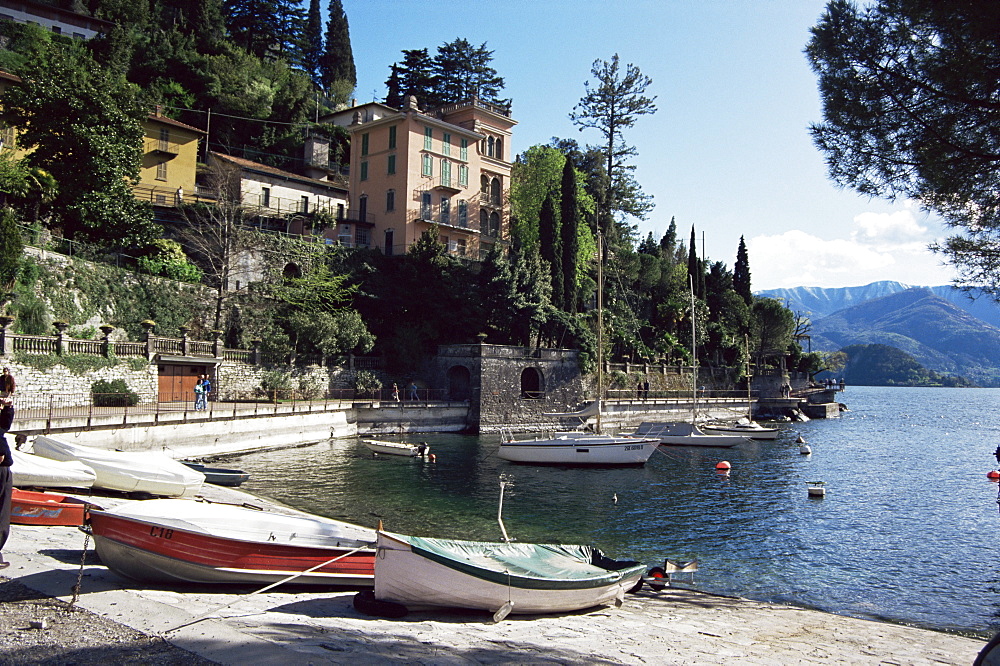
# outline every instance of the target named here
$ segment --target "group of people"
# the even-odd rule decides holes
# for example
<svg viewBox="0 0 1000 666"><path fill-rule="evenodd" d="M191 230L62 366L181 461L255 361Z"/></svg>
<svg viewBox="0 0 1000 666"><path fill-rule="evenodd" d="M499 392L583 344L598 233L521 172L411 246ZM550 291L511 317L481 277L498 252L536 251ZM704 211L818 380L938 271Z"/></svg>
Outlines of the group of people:
<svg viewBox="0 0 1000 666"><path fill-rule="evenodd" d="M207 410L208 406L207 404L212 388L211 380L208 374L200 375L194 388L195 398L194 407L196 411L200 411Z"/></svg>
<svg viewBox="0 0 1000 666"><path fill-rule="evenodd" d="M648 380L638 382L636 389L637 397L641 399L645 399L649 397L649 389L650 385Z"/></svg>
<svg viewBox="0 0 1000 666"><path fill-rule="evenodd" d="M16 383L8 367L4 367L0 376L0 550L1 552L9 536L10 526L12 491L12 475L10 469L13 462L11 451L6 438L6 434L11 428L14 417L13 395L16 389ZM0 552L0 570L8 567L9 563L5 561Z"/></svg>
<svg viewBox="0 0 1000 666"><path fill-rule="evenodd" d="M419 399L417 385L412 381L408 386L408 400L415 401ZM397 383L393 383L392 388L392 400L396 402L400 402L400 392Z"/></svg>

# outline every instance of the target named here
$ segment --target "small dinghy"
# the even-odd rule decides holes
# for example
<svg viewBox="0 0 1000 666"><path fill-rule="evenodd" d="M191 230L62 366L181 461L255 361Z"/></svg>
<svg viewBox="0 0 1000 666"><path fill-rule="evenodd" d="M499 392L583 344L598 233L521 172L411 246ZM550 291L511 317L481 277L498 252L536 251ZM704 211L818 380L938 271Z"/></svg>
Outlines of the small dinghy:
<svg viewBox="0 0 1000 666"><path fill-rule="evenodd" d="M77 498L53 493L28 491L16 488L12 489L11 515L10 523L22 525L79 526L85 523L90 509L102 509L100 507Z"/></svg>
<svg viewBox="0 0 1000 666"><path fill-rule="evenodd" d="M409 536L379 531L375 575L375 600L400 604L410 610L433 607L467 608L493 612L497 621L508 614L539 614L574 611L622 601L625 593L640 584L645 567L637 562L620 562L606 557L591 546L467 541Z"/></svg>
<svg viewBox="0 0 1000 666"><path fill-rule="evenodd" d="M59 488L92 488L96 479L96 474L93 469L83 463L74 460L66 461L55 460L45 457L16 450L12 452L11 474L13 478L12 485L16 487Z"/></svg>
<svg viewBox="0 0 1000 666"><path fill-rule="evenodd" d="M97 475L92 487L123 492L142 492L157 496L174 497L193 495L199 491L205 480L205 475L189 468L166 455L158 452L125 452L95 448L66 442L43 436L37 436L32 446L35 454L55 460L80 462L91 468Z"/></svg>
<svg viewBox="0 0 1000 666"><path fill-rule="evenodd" d="M413 457L423 457L429 454L430 449L426 442L422 442L418 444L414 444L395 442L383 440L366 439L361 442L371 451L376 454L383 454Z"/></svg>
<svg viewBox="0 0 1000 666"><path fill-rule="evenodd" d="M115 573L135 580L176 583L250 584L278 582L293 576L291 584L362 587L373 586L375 550L375 531L368 528L308 514L288 515L228 504L208 503L184 499L160 499L132 502L108 511L91 511L90 526L101 561Z"/></svg>
<svg viewBox="0 0 1000 666"><path fill-rule="evenodd" d="M182 461L182 464L205 475L205 482L210 484L229 487L237 487L249 479L250 474L241 470L221 468L208 467L200 463Z"/></svg>

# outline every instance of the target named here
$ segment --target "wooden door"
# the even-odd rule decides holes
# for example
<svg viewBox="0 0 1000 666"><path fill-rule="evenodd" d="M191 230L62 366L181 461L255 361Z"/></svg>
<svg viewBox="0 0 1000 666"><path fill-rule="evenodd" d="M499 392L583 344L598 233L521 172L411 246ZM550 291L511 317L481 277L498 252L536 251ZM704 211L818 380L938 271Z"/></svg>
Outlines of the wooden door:
<svg viewBox="0 0 1000 666"><path fill-rule="evenodd" d="M199 366L175 365L160 364L158 368L158 389L160 402L194 402L194 388L200 374L204 374L205 370Z"/></svg>

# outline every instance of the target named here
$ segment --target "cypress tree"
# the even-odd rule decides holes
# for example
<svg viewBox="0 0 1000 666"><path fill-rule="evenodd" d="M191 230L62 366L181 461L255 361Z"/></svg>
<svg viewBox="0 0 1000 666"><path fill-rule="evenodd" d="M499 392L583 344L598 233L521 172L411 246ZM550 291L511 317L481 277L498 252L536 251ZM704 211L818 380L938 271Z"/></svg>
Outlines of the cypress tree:
<svg viewBox="0 0 1000 666"><path fill-rule="evenodd" d="M751 277L749 265L748 255L743 235L741 237L739 243L736 261L733 274L733 288L735 292L741 296L748 306L752 303L753 299L751 288Z"/></svg>
<svg viewBox="0 0 1000 666"><path fill-rule="evenodd" d="M696 249L696 236L694 226L692 226L688 256L688 276L696 297L700 298L704 295L700 291L701 282L700 275L701 271Z"/></svg>
<svg viewBox="0 0 1000 666"><path fill-rule="evenodd" d="M572 160L567 157L564 163L561 186L560 212L562 251L563 295L563 310L574 314L577 310L577 279L579 244L579 210L578 205L576 172Z"/></svg>
<svg viewBox="0 0 1000 666"><path fill-rule="evenodd" d="M323 55L322 20L320 9L320 0L310 0L309 8L307 13L303 41L303 62L305 70L315 85L321 84L320 67Z"/></svg>
<svg viewBox="0 0 1000 666"><path fill-rule="evenodd" d="M564 293L561 240L555 203L551 193L545 198L539 214L539 249L541 258L548 262L551 274L552 296L552 303L557 307L561 307Z"/></svg>
<svg viewBox="0 0 1000 666"><path fill-rule="evenodd" d="M387 93L384 102L386 105L394 108L402 108L404 102L404 98L401 87L400 70L399 65L392 63L390 77L386 81Z"/></svg>
<svg viewBox="0 0 1000 666"><path fill-rule="evenodd" d="M660 242L661 258L668 259L672 262L676 260L677 242L677 231L675 218L672 217L668 229L662 238Z"/></svg>
<svg viewBox="0 0 1000 666"><path fill-rule="evenodd" d="M325 38L325 46L319 69L323 86L328 89L337 81L347 81L354 87L357 83L357 78L350 38L348 20L340 0L330 0L328 7L328 20Z"/></svg>

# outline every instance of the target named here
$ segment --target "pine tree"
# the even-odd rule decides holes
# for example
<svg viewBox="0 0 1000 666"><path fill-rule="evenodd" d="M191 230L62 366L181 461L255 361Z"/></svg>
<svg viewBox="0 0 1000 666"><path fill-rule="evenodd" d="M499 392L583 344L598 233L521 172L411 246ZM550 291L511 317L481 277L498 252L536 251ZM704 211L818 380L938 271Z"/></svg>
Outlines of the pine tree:
<svg viewBox="0 0 1000 666"><path fill-rule="evenodd" d="M357 77L350 38L348 20L340 0L330 0L328 7L328 20L325 38L325 48L319 69L323 86L328 89L337 81L348 81L352 87L357 85Z"/></svg>
<svg viewBox="0 0 1000 666"><path fill-rule="evenodd" d="M562 251L563 292L562 307L566 311L574 314L577 310L577 281L579 242L579 208L578 204L576 170L571 159L567 158L564 164L560 192L560 212Z"/></svg>
<svg viewBox="0 0 1000 666"><path fill-rule="evenodd" d="M228 29L234 42L252 54L260 58L272 58L279 57L296 65L301 65L302 59L301 42L304 20L303 12L299 5L299 0L225 0L224 6L226 11Z"/></svg>
<svg viewBox="0 0 1000 666"><path fill-rule="evenodd" d="M427 49L402 50L403 58L402 62L395 66L399 73L399 85L400 95L404 103L407 96L412 95L416 97L420 108L432 108L439 106L438 101L439 97L435 87L435 81L433 73L433 62L428 53Z"/></svg>
<svg viewBox="0 0 1000 666"><path fill-rule="evenodd" d="M741 236L739 243L736 261L733 273L733 289L741 296L748 306L752 303L753 299L751 288L751 276L747 251L743 236Z"/></svg>
<svg viewBox="0 0 1000 666"><path fill-rule="evenodd" d="M439 46L433 62L433 69L442 103L455 103L475 98L503 106L509 106L509 101L498 98L505 85L504 81L490 65L493 57L493 51L488 50L485 43L476 47L462 37L451 42Z"/></svg>
<svg viewBox="0 0 1000 666"><path fill-rule="evenodd" d="M386 105L394 108L402 108L405 102L401 87L400 70L399 65L392 63L390 77L386 81L387 93L384 102Z"/></svg>
<svg viewBox="0 0 1000 666"><path fill-rule="evenodd" d="M200 53L211 55L218 54L226 37L226 33L223 4L223 0L200 0L193 3L195 5L193 14L190 18L191 30L195 36L197 48Z"/></svg>
<svg viewBox="0 0 1000 666"><path fill-rule="evenodd" d="M668 229L660 241L661 258L668 259L672 262L676 260L677 244L677 231L675 218L672 217Z"/></svg>
<svg viewBox="0 0 1000 666"><path fill-rule="evenodd" d="M307 13L303 38L303 62L305 71L316 85L321 84L320 69L323 53L322 22L320 7L320 0L310 0L309 8Z"/></svg>
<svg viewBox="0 0 1000 666"><path fill-rule="evenodd" d="M560 308L564 292L562 257L562 245L559 227L559 222L553 197L551 193L545 198L539 214L539 249L542 259L548 262L551 276L552 294L551 298L554 305Z"/></svg>

